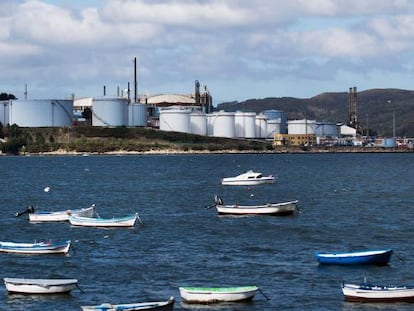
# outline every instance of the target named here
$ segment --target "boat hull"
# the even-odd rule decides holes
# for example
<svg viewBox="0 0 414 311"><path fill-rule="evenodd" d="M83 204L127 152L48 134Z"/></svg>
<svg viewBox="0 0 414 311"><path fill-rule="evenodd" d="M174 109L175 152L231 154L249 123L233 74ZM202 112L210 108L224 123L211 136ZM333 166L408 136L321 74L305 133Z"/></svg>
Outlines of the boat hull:
<svg viewBox="0 0 414 311"><path fill-rule="evenodd" d="M226 302L241 302L248 301L252 300L259 288L255 286L245 286L243 287L215 288L207 288L185 287L180 287L179 289L182 300L186 303L205 304L217 303Z"/></svg>
<svg viewBox="0 0 414 311"><path fill-rule="evenodd" d="M69 241L57 242L50 242L28 243L1 242L0 243L0 252L12 253L21 254L68 254L71 244L70 239Z"/></svg>
<svg viewBox="0 0 414 311"><path fill-rule="evenodd" d="M387 265L390 259L393 252L390 248L385 250L371 251L367 251L347 253L317 253L315 254L317 261L321 264L344 265L372 264L373 265Z"/></svg>
<svg viewBox="0 0 414 311"><path fill-rule="evenodd" d="M41 211L33 213L29 213L29 221L32 222L51 222L68 221L71 215L86 217L92 217L95 211L94 205L90 207L76 210L70 210L54 212L43 212Z"/></svg>
<svg viewBox="0 0 414 311"><path fill-rule="evenodd" d="M219 215L276 215L280 216L291 215L295 212L297 205L298 201L298 200L280 203L276 203L264 205L253 206L233 205L216 205L216 208Z"/></svg>
<svg viewBox="0 0 414 311"><path fill-rule="evenodd" d="M81 306L82 311L115 311L119 310L136 311L140 310L153 311L172 311L174 306L175 300L172 296L168 301L152 302L142 302L138 303L120 304L114 304L104 303L100 305L90 306Z"/></svg>
<svg viewBox="0 0 414 311"><path fill-rule="evenodd" d="M342 290L343 294L346 301L355 302L382 302L380 303L389 302L414 302L414 288L402 287L395 287L373 286L362 285L346 284L342 284Z"/></svg>
<svg viewBox="0 0 414 311"><path fill-rule="evenodd" d="M124 217L114 218L99 218L85 217L71 216L69 219L70 224L74 226L100 227L134 227L135 223L138 218L138 213L133 215Z"/></svg>
<svg viewBox="0 0 414 311"><path fill-rule="evenodd" d="M266 184L272 184L276 181L274 177L265 177L263 178L254 180L242 179L242 180L230 178L224 178L221 183L222 185L235 186L250 186Z"/></svg>
<svg viewBox="0 0 414 311"><path fill-rule="evenodd" d="M10 293L35 294L55 294L68 293L72 290L77 286L78 280L74 279L26 279L8 278L4 278L4 282L7 290Z"/></svg>

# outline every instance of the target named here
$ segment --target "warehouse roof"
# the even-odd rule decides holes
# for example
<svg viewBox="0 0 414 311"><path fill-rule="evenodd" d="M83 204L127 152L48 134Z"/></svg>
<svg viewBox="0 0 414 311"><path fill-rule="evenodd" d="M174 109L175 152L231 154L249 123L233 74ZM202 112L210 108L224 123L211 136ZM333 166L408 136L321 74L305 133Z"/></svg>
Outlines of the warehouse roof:
<svg viewBox="0 0 414 311"><path fill-rule="evenodd" d="M148 98L147 100L148 104L157 104L166 103L177 104L175 103L184 104L195 104L195 98L192 97L188 95L167 94L160 94L162 95L157 95L149 97Z"/></svg>

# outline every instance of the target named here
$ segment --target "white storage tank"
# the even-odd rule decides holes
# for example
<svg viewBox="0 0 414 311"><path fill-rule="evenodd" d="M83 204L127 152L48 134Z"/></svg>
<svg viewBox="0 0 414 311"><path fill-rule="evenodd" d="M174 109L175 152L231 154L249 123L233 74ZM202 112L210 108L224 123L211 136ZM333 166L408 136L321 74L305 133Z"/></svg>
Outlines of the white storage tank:
<svg viewBox="0 0 414 311"><path fill-rule="evenodd" d="M256 138L267 138L267 119L265 115L262 114L258 114L255 119L256 131Z"/></svg>
<svg viewBox="0 0 414 311"><path fill-rule="evenodd" d="M214 113L213 113L210 120L213 127L213 136L217 137L221 137L234 138L235 136L235 113L231 112L227 112L222 111Z"/></svg>
<svg viewBox="0 0 414 311"><path fill-rule="evenodd" d="M281 120L280 118L278 119L273 119L267 120L267 137L269 138L273 138L274 136L274 134L281 134Z"/></svg>
<svg viewBox="0 0 414 311"><path fill-rule="evenodd" d="M393 148L397 147L396 139L394 138L385 138L384 137L382 146L386 148Z"/></svg>
<svg viewBox="0 0 414 311"><path fill-rule="evenodd" d="M8 124L9 124L9 100L3 100L5 101L0 101L0 121L2 124L4 126Z"/></svg>
<svg viewBox="0 0 414 311"><path fill-rule="evenodd" d="M302 120L291 120L287 122L288 128L288 134L294 134L292 135L298 134L302 135L311 134L315 134L315 120L310 120L304 119Z"/></svg>
<svg viewBox="0 0 414 311"><path fill-rule="evenodd" d="M253 112L246 112L244 116L245 119L244 124L244 128L245 138L255 138L256 136L256 114Z"/></svg>
<svg viewBox="0 0 414 311"><path fill-rule="evenodd" d="M315 133L317 137L338 137L338 131L336 123L332 122L329 122L324 121L320 122L316 122L315 125Z"/></svg>
<svg viewBox="0 0 414 311"><path fill-rule="evenodd" d="M262 112L267 118L269 120L273 120L280 119L280 134L287 134L287 114L285 111L277 110L267 110Z"/></svg>
<svg viewBox="0 0 414 311"><path fill-rule="evenodd" d="M191 133L194 134L201 135L205 136L207 133L207 118L205 113L201 111L197 110L195 110L191 112L190 117L190 123Z"/></svg>
<svg viewBox="0 0 414 311"><path fill-rule="evenodd" d="M237 138L243 137L245 136L244 129L245 127L245 123L244 112L237 111L235 114L235 137L239 137Z"/></svg>
<svg viewBox="0 0 414 311"><path fill-rule="evenodd" d="M73 121L73 100L48 99L46 100L14 100L9 103L9 124L16 124L21 127L58 127L71 126Z"/></svg>
<svg viewBox="0 0 414 311"><path fill-rule="evenodd" d="M126 126L128 123L128 102L126 98L121 98L117 97L113 98L107 97L102 97L98 98L93 98L92 105L92 126Z"/></svg>
<svg viewBox="0 0 414 311"><path fill-rule="evenodd" d="M144 104L136 103L132 103L128 105L128 126L139 127L145 127L147 124L147 106Z"/></svg>
<svg viewBox="0 0 414 311"><path fill-rule="evenodd" d="M255 122L256 114L253 112L239 112L239 111L235 113L235 137L246 138L255 138L256 133Z"/></svg>
<svg viewBox="0 0 414 311"><path fill-rule="evenodd" d="M213 136L214 132L214 121L215 117L214 114L208 114L206 115L207 121L207 135L209 136Z"/></svg>
<svg viewBox="0 0 414 311"><path fill-rule="evenodd" d="M179 132L190 133L190 119L191 109L160 109L160 118L159 116L160 124L160 130L167 131L174 131Z"/></svg>

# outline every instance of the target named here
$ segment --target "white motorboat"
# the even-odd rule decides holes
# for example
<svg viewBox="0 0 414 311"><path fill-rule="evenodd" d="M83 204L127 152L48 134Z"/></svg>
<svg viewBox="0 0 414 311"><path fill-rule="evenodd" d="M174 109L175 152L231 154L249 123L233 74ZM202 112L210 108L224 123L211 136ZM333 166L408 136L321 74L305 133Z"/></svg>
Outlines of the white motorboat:
<svg viewBox="0 0 414 311"><path fill-rule="evenodd" d="M273 175L263 176L262 173L256 172L249 170L247 172L234 177L230 177L224 178L221 180L221 184L224 185L246 186L250 186L264 184L272 184L274 183L276 178Z"/></svg>
<svg viewBox="0 0 414 311"><path fill-rule="evenodd" d="M15 278L4 278L4 282L7 290L10 293L38 294L49 294L64 293L68 293L76 287L78 283L78 279L37 279Z"/></svg>

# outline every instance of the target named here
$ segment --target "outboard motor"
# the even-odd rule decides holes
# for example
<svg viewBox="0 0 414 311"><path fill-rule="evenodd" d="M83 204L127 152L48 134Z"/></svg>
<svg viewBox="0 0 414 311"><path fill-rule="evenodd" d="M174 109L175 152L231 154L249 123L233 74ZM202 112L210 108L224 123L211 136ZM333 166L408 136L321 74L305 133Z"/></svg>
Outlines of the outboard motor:
<svg viewBox="0 0 414 311"><path fill-rule="evenodd" d="M214 201L215 205L222 205L224 204L222 198L220 197L216 194L214 197Z"/></svg>
<svg viewBox="0 0 414 311"><path fill-rule="evenodd" d="M35 212L35 208L31 205L29 205L27 209L21 212L19 212L15 213L15 217L18 217L27 213L33 213Z"/></svg>

